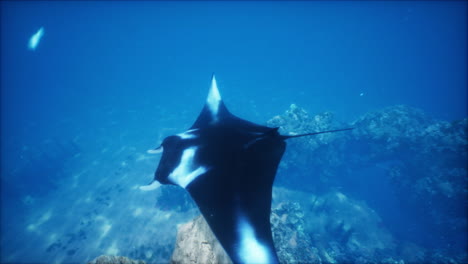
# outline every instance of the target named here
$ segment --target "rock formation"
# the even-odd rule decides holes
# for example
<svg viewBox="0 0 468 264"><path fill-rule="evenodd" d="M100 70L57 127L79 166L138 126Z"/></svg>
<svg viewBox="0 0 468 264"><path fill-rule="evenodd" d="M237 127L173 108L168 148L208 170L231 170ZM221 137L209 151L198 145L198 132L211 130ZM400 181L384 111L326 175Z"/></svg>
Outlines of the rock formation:
<svg viewBox="0 0 468 264"><path fill-rule="evenodd" d="M201 215L192 221L182 225L179 227L175 249L172 255L171 263L178 263L183 264L188 263L197 264L195 263L205 264L232 263L230 259L212 232L204 218Z"/></svg>

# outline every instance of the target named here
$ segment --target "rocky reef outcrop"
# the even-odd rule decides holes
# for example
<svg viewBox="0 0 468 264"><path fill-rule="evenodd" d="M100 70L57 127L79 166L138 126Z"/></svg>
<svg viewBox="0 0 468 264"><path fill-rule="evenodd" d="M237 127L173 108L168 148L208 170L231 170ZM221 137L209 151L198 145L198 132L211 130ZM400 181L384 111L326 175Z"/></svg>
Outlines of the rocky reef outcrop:
<svg viewBox="0 0 468 264"><path fill-rule="evenodd" d="M468 158L468 118L451 122L436 120L428 116L421 110L401 105L389 107L365 114L349 124L339 122L328 112L312 115L296 105L292 105L285 113L269 120L267 125L279 127L283 134L296 134L347 127L355 127L352 131L318 135L288 141L288 149L279 168L280 174L286 177L277 177L276 184L292 189L308 191L320 195L335 189L339 189L371 203L372 209L386 208L379 202L394 198L394 212L384 209L377 213L382 214L383 221L404 238L417 237L426 247L439 248L447 254L458 255L466 245L468 190L467 164ZM390 223L400 217L399 227ZM434 253L426 252L426 257Z"/></svg>
<svg viewBox="0 0 468 264"><path fill-rule="evenodd" d="M313 246L311 241L307 235L304 226L304 213L298 203L292 202L283 202L273 209L270 218L274 243L281 263L321 263L321 259L320 252Z"/></svg>
<svg viewBox="0 0 468 264"><path fill-rule="evenodd" d="M273 237L278 256L281 263L343 263L357 260L361 263L380 263L385 260L389 263L401 263L393 260L390 256L394 252L395 246L389 233L378 225L378 217L367 207L357 207L352 201L347 199L343 194L331 194L323 198L311 197L306 213L299 203L286 201L278 204L273 210L270 218ZM203 217L200 216L179 228L176 245L171 262L176 263L232 263L209 228ZM329 212L350 206L347 214L343 214L336 217ZM274 191L280 195L285 194L291 196L292 192L284 189L278 189ZM372 233L363 232L365 228L374 228ZM344 219L352 213L356 213L354 218Z"/></svg>
<svg viewBox="0 0 468 264"><path fill-rule="evenodd" d="M203 264L232 263L229 257L212 232L203 216L200 216L189 222L180 226L178 230L177 238L175 248L171 258L171 263L191 263L195 264L198 263Z"/></svg>

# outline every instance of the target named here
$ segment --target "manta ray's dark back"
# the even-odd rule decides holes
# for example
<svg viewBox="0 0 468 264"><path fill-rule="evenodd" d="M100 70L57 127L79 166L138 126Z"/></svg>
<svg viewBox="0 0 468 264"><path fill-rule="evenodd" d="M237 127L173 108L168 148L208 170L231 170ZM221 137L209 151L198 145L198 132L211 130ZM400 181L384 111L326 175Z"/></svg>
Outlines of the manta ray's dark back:
<svg viewBox="0 0 468 264"><path fill-rule="evenodd" d="M285 150L286 144L284 140L292 136L283 136L278 133L278 129L259 125L236 117L229 112L221 98L214 75L213 75L210 89L205 106L197 119L190 129L185 132L167 137L163 142L158 150L162 150L162 156L158 167L156 171L153 186L158 182L162 184L174 184L186 189L198 206L201 212L215 235L234 263L279 263L273 242L270 224L270 217L272 188L278 165Z"/></svg>

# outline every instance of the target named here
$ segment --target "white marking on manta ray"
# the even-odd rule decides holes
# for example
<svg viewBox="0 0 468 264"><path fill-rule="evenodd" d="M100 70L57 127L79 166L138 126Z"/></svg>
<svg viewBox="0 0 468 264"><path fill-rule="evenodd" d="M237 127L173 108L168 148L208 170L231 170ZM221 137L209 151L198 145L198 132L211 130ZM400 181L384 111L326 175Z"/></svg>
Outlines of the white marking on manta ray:
<svg viewBox="0 0 468 264"><path fill-rule="evenodd" d="M258 241L255 235L254 229L244 216L239 216L239 223L238 230L240 237L240 243L239 258L245 263L270 263L271 258L267 249L267 248Z"/></svg>
<svg viewBox="0 0 468 264"><path fill-rule="evenodd" d="M213 118L213 122L217 122L217 115L219 107L220 101L221 103L221 98L217 85L215 77L213 75L211 87L207 98L207 104L209 108Z"/></svg>
<svg viewBox="0 0 468 264"><path fill-rule="evenodd" d="M41 39L44 34L44 28L42 27L33 35L32 35L30 39L28 44L28 48L31 50L35 50L37 47Z"/></svg>
<svg viewBox="0 0 468 264"><path fill-rule="evenodd" d="M191 133L195 131L198 129L193 129L186 131L182 133L177 134L177 136L178 136L182 139L189 139L196 138L196 135L195 135Z"/></svg>
<svg viewBox="0 0 468 264"><path fill-rule="evenodd" d="M160 187L162 185L157 181L153 181L152 183L148 185L141 186L138 188L142 191L149 191L154 190Z"/></svg>
<svg viewBox="0 0 468 264"><path fill-rule="evenodd" d="M183 153L179 165L172 171L168 177L172 182L184 188L191 183L194 179L208 171L206 167L200 166L194 170L191 169L196 166L194 166L194 158L197 148L198 147L192 147L183 151Z"/></svg>

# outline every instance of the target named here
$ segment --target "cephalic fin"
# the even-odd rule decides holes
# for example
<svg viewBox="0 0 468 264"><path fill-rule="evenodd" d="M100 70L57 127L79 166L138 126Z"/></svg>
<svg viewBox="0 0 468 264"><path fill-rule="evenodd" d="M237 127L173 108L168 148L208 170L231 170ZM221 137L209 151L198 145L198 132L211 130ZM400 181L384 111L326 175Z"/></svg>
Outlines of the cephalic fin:
<svg viewBox="0 0 468 264"><path fill-rule="evenodd" d="M163 146L160 146L154 149L147 150L147 153L150 154L159 154L163 152Z"/></svg>
<svg viewBox="0 0 468 264"><path fill-rule="evenodd" d="M149 191L154 190L160 187L162 185L159 182L155 180L156 181L154 181L148 185L140 186L139 189L143 191Z"/></svg>

